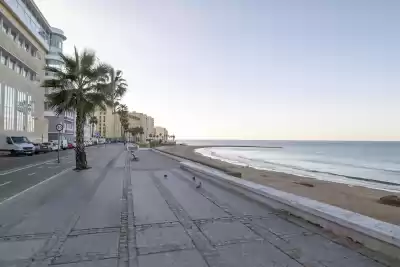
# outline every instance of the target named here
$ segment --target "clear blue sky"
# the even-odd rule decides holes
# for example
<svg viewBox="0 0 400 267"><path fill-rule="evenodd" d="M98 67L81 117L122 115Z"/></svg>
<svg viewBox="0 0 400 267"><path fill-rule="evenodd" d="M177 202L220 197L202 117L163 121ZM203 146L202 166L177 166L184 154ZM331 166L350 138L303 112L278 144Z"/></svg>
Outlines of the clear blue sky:
<svg viewBox="0 0 400 267"><path fill-rule="evenodd" d="M65 47L66 52L72 51L73 46L94 48L101 59L122 70L131 87L125 101L132 110L140 111L155 117L156 124L164 126L178 137L185 138L288 139L375 140L400 140L400 15L400 0L177 0L35 0L51 24L64 30L68 38Z"/></svg>

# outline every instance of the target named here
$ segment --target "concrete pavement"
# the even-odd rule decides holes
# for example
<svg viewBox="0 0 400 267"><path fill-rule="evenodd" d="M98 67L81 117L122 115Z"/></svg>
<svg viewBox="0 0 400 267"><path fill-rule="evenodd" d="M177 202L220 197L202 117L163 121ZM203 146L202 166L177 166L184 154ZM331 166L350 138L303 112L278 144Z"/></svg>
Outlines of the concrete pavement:
<svg viewBox="0 0 400 267"><path fill-rule="evenodd" d="M364 266L368 267L399 266L394 263L381 264L371 258L387 260L376 254L348 241L333 236L312 225L269 208L224 188L217 186L198 176L193 182L193 175L180 169L178 162L150 151L139 151L140 162L131 161L121 145L111 145L106 148L107 153L95 153L91 162L92 169L81 172L69 171L18 196L0 206L0 266L38 266L83 267L105 266L166 267L174 266L203 267L238 266L242 267L281 266L299 267L304 266L339 267L348 266ZM203 186L195 188L201 180Z"/></svg>

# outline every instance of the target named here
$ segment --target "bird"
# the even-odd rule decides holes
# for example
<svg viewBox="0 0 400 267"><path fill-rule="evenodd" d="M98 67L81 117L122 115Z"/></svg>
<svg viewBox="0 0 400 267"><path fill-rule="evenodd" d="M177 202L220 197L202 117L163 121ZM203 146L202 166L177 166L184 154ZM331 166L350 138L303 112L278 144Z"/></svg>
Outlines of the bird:
<svg viewBox="0 0 400 267"><path fill-rule="evenodd" d="M197 180L196 179L195 176L192 177L193 181Z"/></svg>
<svg viewBox="0 0 400 267"><path fill-rule="evenodd" d="M196 189L201 188L202 184L200 181L199 184L195 187L198 188Z"/></svg>
<svg viewBox="0 0 400 267"><path fill-rule="evenodd" d="M167 174L164 174L164 178L167 178Z"/></svg>

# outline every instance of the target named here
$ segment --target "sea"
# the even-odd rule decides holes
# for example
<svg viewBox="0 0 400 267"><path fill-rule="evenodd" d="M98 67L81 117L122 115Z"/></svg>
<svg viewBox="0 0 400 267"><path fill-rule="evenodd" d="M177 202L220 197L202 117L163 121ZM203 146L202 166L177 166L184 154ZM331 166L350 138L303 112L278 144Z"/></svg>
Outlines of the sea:
<svg viewBox="0 0 400 267"><path fill-rule="evenodd" d="M179 143L200 146L211 146L197 149L196 152L208 157L243 166L247 166L263 170L287 173L316 179L342 183L351 186L355 185L395 192L400 192L400 142L338 141L276 141L254 140L183 140Z"/></svg>

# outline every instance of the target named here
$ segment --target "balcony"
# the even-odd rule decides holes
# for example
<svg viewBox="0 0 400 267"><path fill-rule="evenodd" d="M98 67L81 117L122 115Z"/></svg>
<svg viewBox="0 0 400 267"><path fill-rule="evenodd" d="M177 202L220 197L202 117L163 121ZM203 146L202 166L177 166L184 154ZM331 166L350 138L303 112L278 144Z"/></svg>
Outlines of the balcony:
<svg viewBox="0 0 400 267"><path fill-rule="evenodd" d="M61 65L63 64L63 60L61 58L58 53L60 52L55 52L57 53L50 53L45 55L45 59L48 60L52 60L60 62L60 66Z"/></svg>

